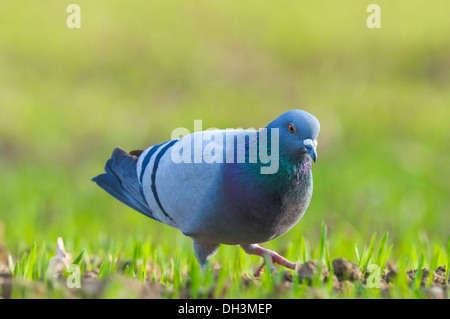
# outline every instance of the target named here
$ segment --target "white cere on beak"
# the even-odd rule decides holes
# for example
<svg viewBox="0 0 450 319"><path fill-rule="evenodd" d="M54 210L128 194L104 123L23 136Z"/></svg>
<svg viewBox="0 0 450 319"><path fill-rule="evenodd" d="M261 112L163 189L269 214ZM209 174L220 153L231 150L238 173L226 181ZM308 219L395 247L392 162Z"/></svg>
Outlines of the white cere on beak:
<svg viewBox="0 0 450 319"><path fill-rule="evenodd" d="M305 146L312 146L315 150L317 147L317 140L305 139L303 142Z"/></svg>

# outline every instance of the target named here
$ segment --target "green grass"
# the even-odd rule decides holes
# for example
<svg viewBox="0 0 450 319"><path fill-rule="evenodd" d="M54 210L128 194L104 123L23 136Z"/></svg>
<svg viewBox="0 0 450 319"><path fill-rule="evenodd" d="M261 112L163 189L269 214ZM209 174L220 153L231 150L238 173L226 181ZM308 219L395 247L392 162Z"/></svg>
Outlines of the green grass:
<svg viewBox="0 0 450 319"><path fill-rule="evenodd" d="M330 277L323 282L320 278L320 271L313 277L311 282L301 281L295 271L291 281L286 282L285 278L287 270L276 265L273 272L268 267L260 278L253 277L252 272L258 265L235 248L231 251L221 250L204 272L191 253L179 251L175 256L169 256L170 251L165 247L151 248L151 240L142 242L138 241L126 243L123 247L116 247L115 243L108 243L99 254L92 254L86 249L81 250L70 264L80 266L81 289L70 289L64 284L73 274L70 266L56 277L48 272L54 252L47 244L41 247L34 244L29 252L23 254L21 258L14 262L14 257L9 256L11 273L13 278L12 298L33 298L94 297L85 291L84 285L88 285L86 279L89 273L96 273L95 280L98 286L93 290L100 294L96 297L121 298L146 296L142 291L145 285L151 283L159 287L157 294L149 297L154 298L325 298L378 298L382 296L381 288L366 288L361 282L356 282L343 289L333 288L333 269L326 256L322 255L323 264L332 271ZM419 270L411 283L406 280L407 263L398 264L398 274L391 284L389 296L395 298L425 298L425 289L432 284L429 278L425 288L422 284L423 266L434 270L439 265L444 265L449 256L442 255L442 247L436 246L435 251L432 255L421 254L416 265L409 265ZM378 251L369 248L364 255L371 267L375 265L381 270L371 280L381 280L389 248L386 250L387 234L376 245L375 233L369 245L378 247ZM321 237L317 249L320 253L325 246L326 237ZM365 263L359 262L359 268L363 272ZM322 225L322 236L326 233L326 225ZM35 288L38 283L46 288ZM105 286L99 285L101 281L106 282ZM236 258L234 263L230 258Z"/></svg>
<svg viewBox="0 0 450 319"><path fill-rule="evenodd" d="M148 296L179 297L189 296L240 297L335 297L329 281L312 292L306 284L297 282L285 292L279 287L283 269L264 274L261 281L245 280L262 261L256 256L248 256L238 247L222 246L211 261L216 268L202 275L192 253L192 241L176 230L142 216L114 200L89 180L103 171L103 166L115 146L137 150L169 139L173 128L184 127L193 130L193 120L202 119L204 128L262 127L287 109L302 108L314 114L321 122L317 163L313 166L314 194L306 215L289 233L263 245L299 263L317 259L329 268L333 259L343 257L358 265L365 274L372 263L384 269L391 263L404 272L422 265L427 268L450 264L449 163L450 74L448 1L440 0L428 5L417 2L380 0L383 28L372 31L365 26L367 2L356 0L319 3L283 0L275 3L256 1L197 2L169 1L128 2L112 1L78 1L82 11L82 29L70 31L65 24L67 3L54 0L44 6L32 0L20 2L3 1L0 7L0 175L0 240L10 256L0 260L14 276L13 297L49 296L68 297L65 286L44 277L51 257L55 255L57 237L61 237L84 274L94 274L107 284L103 297L139 297L141 287ZM391 293L398 297L425 298L424 290L400 278ZM344 297L381 298L380 290L366 291L356 284L345 291Z"/></svg>

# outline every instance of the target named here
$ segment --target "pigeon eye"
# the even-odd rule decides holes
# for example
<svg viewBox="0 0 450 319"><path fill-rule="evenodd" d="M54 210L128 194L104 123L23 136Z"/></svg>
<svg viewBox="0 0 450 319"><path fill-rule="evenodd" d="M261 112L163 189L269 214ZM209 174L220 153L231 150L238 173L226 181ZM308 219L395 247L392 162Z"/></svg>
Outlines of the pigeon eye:
<svg viewBox="0 0 450 319"><path fill-rule="evenodd" d="M289 132L294 133L295 133L295 127L291 124L290 123L288 127L289 131Z"/></svg>

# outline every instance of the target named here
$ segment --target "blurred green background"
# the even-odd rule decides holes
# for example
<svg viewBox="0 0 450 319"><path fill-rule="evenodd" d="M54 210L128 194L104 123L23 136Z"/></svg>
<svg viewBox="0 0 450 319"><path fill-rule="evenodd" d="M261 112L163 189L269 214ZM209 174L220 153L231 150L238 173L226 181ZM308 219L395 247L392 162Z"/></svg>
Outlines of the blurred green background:
<svg viewBox="0 0 450 319"><path fill-rule="evenodd" d="M143 148L169 139L173 128L184 127L193 130L194 119L202 119L204 128L263 127L287 109L300 108L313 113L321 122L318 151L319 159L314 166L314 196L306 215L288 234L269 243L266 247L283 247L294 258L299 234L316 244L319 240L321 221L328 225L331 256L354 258L354 243L366 244L373 232L381 234L389 230L389 239L394 245L393 256L400 256L413 243L426 248L434 243L445 244L449 235L450 145L450 25L448 1L377 1L381 8L381 29L369 29L366 25L368 1L120 1L3 1L0 5L0 237L14 254L35 242L56 242L56 236L63 236L69 249L100 249L104 243L143 239L165 246L167 255L177 255L174 239L187 253L191 252L191 241L176 230L155 222L127 208L98 188L90 179L101 172L114 147L118 146L127 150ZM81 6L81 29L66 28L67 6L74 2Z"/></svg>

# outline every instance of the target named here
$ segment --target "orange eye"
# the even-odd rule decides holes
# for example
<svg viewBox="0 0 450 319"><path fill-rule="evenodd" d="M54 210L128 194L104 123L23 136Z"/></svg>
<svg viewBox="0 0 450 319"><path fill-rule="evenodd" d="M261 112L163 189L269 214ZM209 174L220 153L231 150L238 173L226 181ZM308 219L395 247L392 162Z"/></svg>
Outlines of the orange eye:
<svg viewBox="0 0 450 319"><path fill-rule="evenodd" d="M289 127L289 132L294 133L295 133L295 127L291 124L289 124L288 129Z"/></svg>

